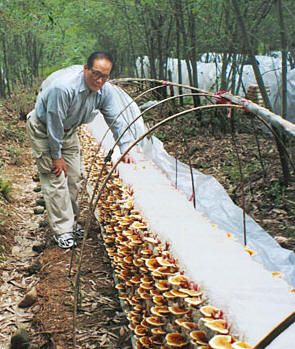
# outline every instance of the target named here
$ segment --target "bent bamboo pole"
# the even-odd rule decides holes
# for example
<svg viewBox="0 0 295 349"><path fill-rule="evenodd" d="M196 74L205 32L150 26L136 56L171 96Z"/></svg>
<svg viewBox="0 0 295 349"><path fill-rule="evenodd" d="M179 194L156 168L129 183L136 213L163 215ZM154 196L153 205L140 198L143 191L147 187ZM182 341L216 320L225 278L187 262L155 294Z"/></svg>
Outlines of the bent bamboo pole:
<svg viewBox="0 0 295 349"><path fill-rule="evenodd" d="M263 338L252 348L254 349L263 349L265 348L277 337L285 330L291 325L295 322L295 310L294 312L290 314L281 322L275 327Z"/></svg>

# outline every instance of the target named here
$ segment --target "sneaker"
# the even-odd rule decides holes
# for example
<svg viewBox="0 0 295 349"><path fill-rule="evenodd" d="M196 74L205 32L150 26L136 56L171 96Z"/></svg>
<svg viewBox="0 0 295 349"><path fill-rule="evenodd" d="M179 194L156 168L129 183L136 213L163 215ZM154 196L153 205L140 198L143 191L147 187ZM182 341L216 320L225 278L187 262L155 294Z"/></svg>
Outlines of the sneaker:
<svg viewBox="0 0 295 349"><path fill-rule="evenodd" d="M82 239L84 235L84 231L83 227L79 224L77 222L76 227L73 232L75 238Z"/></svg>
<svg viewBox="0 0 295 349"><path fill-rule="evenodd" d="M66 249L71 248L75 246L75 242L74 240L73 233L69 232L70 233L66 233L58 235L54 235L54 239L57 243L60 248Z"/></svg>

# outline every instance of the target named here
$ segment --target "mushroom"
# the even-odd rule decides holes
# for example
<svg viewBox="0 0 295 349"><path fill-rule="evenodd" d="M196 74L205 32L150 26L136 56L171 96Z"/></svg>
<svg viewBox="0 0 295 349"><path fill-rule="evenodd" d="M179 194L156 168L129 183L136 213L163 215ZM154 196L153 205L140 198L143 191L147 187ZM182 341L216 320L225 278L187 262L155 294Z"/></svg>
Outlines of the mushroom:
<svg viewBox="0 0 295 349"><path fill-rule="evenodd" d="M139 341L144 348L149 348L149 349L153 347L151 346L152 344L149 338L150 337L145 336L144 337L140 337L139 340Z"/></svg>
<svg viewBox="0 0 295 349"><path fill-rule="evenodd" d="M201 314L206 317L208 318L212 317L210 318L218 319L222 318L223 314L222 310L221 310L218 308L208 305L204 306L203 305L200 309Z"/></svg>
<svg viewBox="0 0 295 349"><path fill-rule="evenodd" d="M160 319L159 317L155 316L150 316L152 317L147 317L146 320L149 324L156 327L157 326L161 326L165 325L165 322Z"/></svg>
<svg viewBox="0 0 295 349"><path fill-rule="evenodd" d="M169 286L168 281L164 280L160 280L155 283L156 288L160 291L165 291L169 290Z"/></svg>
<svg viewBox="0 0 295 349"><path fill-rule="evenodd" d="M156 258L148 258L150 259L146 259L145 262L146 265L150 271L153 271L162 266L160 265L162 264L159 264Z"/></svg>
<svg viewBox="0 0 295 349"><path fill-rule="evenodd" d="M209 320L204 322L204 325L210 329L214 332L218 333L219 334L227 334L229 333L229 329L228 325L226 321L222 319L219 319L215 320Z"/></svg>
<svg viewBox="0 0 295 349"><path fill-rule="evenodd" d="M198 290L183 288L179 288L179 291L187 294L188 296L193 297L197 297L202 295L203 293L202 291Z"/></svg>
<svg viewBox="0 0 295 349"><path fill-rule="evenodd" d="M159 306L165 305L167 304L167 300L163 297L165 296L154 296L153 299L153 303Z"/></svg>
<svg viewBox="0 0 295 349"><path fill-rule="evenodd" d="M188 297L183 300L191 306L196 307L202 304L205 300L200 297Z"/></svg>
<svg viewBox="0 0 295 349"><path fill-rule="evenodd" d="M197 325L195 322L189 321L183 319L181 320L185 320L180 322L179 326L184 328L184 329L192 331L192 330L196 330L198 326ZM175 323L177 321L176 319Z"/></svg>
<svg viewBox="0 0 295 349"><path fill-rule="evenodd" d="M182 308L177 305L172 305L174 306L168 307L168 308L171 314L172 313L174 315L178 316L180 315L184 315L188 313L189 311L188 309Z"/></svg>
<svg viewBox="0 0 295 349"><path fill-rule="evenodd" d="M208 341L206 337L206 333L204 331L196 330L191 332L190 331L190 336L192 340L193 344L207 345L208 343Z"/></svg>
<svg viewBox="0 0 295 349"><path fill-rule="evenodd" d="M155 258L157 259L157 260L160 265L166 267L175 267L176 265L176 263L174 259L170 258L170 259L162 257L164 256L159 256Z"/></svg>
<svg viewBox="0 0 295 349"><path fill-rule="evenodd" d="M234 343L233 342L232 347L234 349L252 349L253 347L247 343L246 342L238 341Z"/></svg>
<svg viewBox="0 0 295 349"><path fill-rule="evenodd" d="M188 278L186 276L179 274L180 275L175 275L168 278L168 281L171 285L176 286L187 286L188 284Z"/></svg>
<svg viewBox="0 0 295 349"><path fill-rule="evenodd" d="M169 292L176 297L181 298L187 298L187 294L177 290L173 289Z"/></svg>
<svg viewBox="0 0 295 349"><path fill-rule="evenodd" d="M258 253L254 250L249 248L250 247L245 246L244 249L244 251L250 255L251 256L253 256L257 254Z"/></svg>
<svg viewBox="0 0 295 349"><path fill-rule="evenodd" d="M231 341L232 343L232 337L228 335L217 335L213 337L209 342L210 347L214 349L232 349Z"/></svg>
<svg viewBox="0 0 295 349"><path fill-rule="evenodd" d="M165 315L165 314L169 313L169 310L167 306L154 306L152 307L151 308L151 312L153 315L160 316L160 317Z"/></svg>
<svg viewBox="0 0 295 349"><path fill-rule="evenodd" d="M148 333L148 329L145 327L139 324L140 325L136 325L134 331L134 333L137 334L135 335L139 337L144 336Z"/></svg>
<svg viewBox="0 0 295 349"><path fill-rule="evenodd" d="M165 330L161 329L161 327L153 327L155 328L151 328L151 333L154 335L158 334L163 335L167 333Z"/></svg>
<svg viewBox="0 0 295 349"><path fill-rule="evenodd" d="M170 333L166 335L165 339L168 345L172 347L179 348L186 346L188 343L188 342L184 336L181 334L176 332L174 333Z"/></svg>

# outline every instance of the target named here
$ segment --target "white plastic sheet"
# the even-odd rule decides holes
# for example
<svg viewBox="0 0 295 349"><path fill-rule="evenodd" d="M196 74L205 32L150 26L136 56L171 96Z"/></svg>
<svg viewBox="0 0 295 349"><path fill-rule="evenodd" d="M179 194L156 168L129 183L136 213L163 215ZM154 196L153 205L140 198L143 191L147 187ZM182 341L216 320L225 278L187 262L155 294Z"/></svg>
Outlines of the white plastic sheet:
<svg viewBox="0 0 295 349"><path fill-rule="evenodd" d="M196 210L203 213L207 216L222 229L232 233L243 243L243 216L241 208L235 205L221 184L212 176L205 175L194 168L193 173L196 201ZM294 252L283 248L261 227L250 217L246 215L247 245L258 253L253 258L262 264L270 271L280 271L284 274L285 278L291 285L295 286L295 256ZM188 166L178 161L176 170L176 159L168 154L165 150L161 141L154 136L150 139L141 144L145 157L152 160L168 177L175 186L176 181L178 189L185 193L188 199L192 200L192 183L190 171ZM129 123L141 113L136 103L133 103L122 113ZM121 88L116 87L116 92L120 95L123 110L130 103L131 99ZM144 133L145 129L143 120L141 117L134 125L136 136L137 137Z"/></svg>

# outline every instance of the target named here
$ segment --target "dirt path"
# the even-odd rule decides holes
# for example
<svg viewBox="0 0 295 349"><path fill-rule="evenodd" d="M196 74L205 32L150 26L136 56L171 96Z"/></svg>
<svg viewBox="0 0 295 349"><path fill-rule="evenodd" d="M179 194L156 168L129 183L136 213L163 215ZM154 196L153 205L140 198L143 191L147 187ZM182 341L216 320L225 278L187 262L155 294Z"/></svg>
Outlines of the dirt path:
<svg viewBox="0 0 295 349"><path fill-rule="evenodd" d="M33 191L37 184L32 179L34 168L30 154L30 149L27 145L23 150L21 164L15 165L6 161L1 173L12 183L13 190L10 202L1 199L1 214L0 221L6 221L0 227L1 246L0 257L0 348L8 348L12 336L18 329L25 329L28 334L33 348L51 348L62 349L73 348L73 289L76 259L79 252L79 245L75 251L74 260L71 276L68 276L72 251L60 249L53 244L48 227L43 225L46 214L34 214L34 209L41 194ZM127 326L128 322L120 306L112 275L112 269L100 236L98 224L94 220L86 246L85 257L83 261L77 331L77 348L93 348L126 349L131 348L129 330ZM81 224L87 215L87 201L84 196L81 201L82 212L81 217ZM33 297L23 309L19 305L27 292L33 293ZM26 296L25 302L29 301Z"/></svg>

